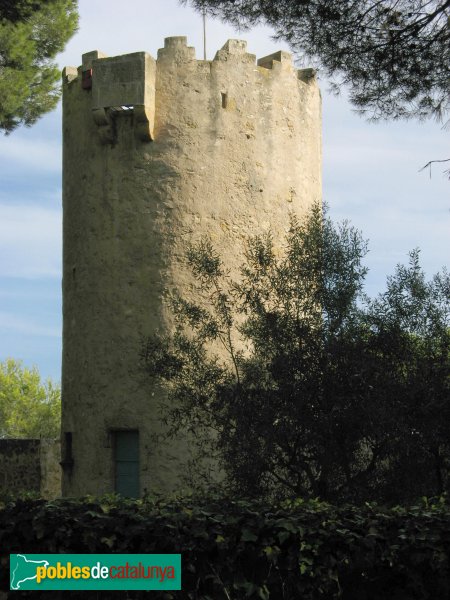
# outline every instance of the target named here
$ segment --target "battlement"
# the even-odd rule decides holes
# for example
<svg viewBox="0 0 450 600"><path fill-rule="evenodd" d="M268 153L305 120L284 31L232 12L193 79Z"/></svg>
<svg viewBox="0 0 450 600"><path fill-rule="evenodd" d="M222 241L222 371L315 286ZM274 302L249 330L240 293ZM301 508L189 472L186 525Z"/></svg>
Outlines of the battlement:
<svg viewBox="0 0 450 600"><path fill-rule="evenodd" d="M254 65L257 57L253 54L247 53L247 42L242 40L229 39L219 51L218 50L213 61L238 61Z"/></svg>
<svg viewBox="0 0 450 600"><path fill-rule="evenodd" d="M290 53L283 51L279 51L270 55L269 55L257 60L257 65L264 68L273 70L274 69L281 68L292 67L292 56Z"/></svg>
<svg viewBox="0 0 450 600"><path fill-rule="evenodd" d="M71 86L79 83L84 92L90 94L93 120L97 124L100 137L103 143L113 143L115 138L114 120L119 112L128 111L133 113L136 137L144 142L155 140L155 113L157 109L157 96L164 80L172 86L193 87L200 93L209 93L216 86L216 97L220 100L222 108L239 108L239 100L231 95L230 88L236 88L244 82L251 85L256 90L264 86L267 94L274 96L274 86L284 87L310 85L315 78L313 69L295 70L290 53L282 51L257 59L255 55L247 52L247 42L230 38L217 53L212 61L196 60L195 48L188 46L186 36L165 37L164 47L158 50L156 60L146 52L136 52L124 55L109 57L97 50L83 54L81 68L66 67L63 72L63 83Z"/></svg>
<svg viewBox="0 0 450 600"><path fill-rule="evenodd" d="M187 40L186 36L174 36L165 38L164 43L164 48L159 49L157 55L158 60L169 60L182 62L189 61L196 61L195 52L195 48L187 45Z"/></svg>

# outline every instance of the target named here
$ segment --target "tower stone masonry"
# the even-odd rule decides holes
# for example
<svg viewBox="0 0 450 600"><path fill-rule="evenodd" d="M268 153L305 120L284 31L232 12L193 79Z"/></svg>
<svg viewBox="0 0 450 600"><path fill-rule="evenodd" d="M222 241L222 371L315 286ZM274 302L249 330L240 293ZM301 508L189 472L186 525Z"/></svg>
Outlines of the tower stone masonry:
<svg viewBox="0 0 450 600"><path fill-rule="evenodd" d="M97 51L84 54L81 67L63 70L63 283L62 458L64 495L104 494L115 490L129 495L177 490L180 480L182 459L190 452L187 440L169 444L158 439L163 430L158 409L161 391L144 374L139 359L143 339L152 333L168 331L172 325L163 300L164 291L176 289L190 295L189 276L184 261L187 244L207 235L232 274L239 272L246 238L270 229L281 246L292 212L300 215L321 198L321 96L312 69L295 70L290 54L281 51L257 61L241 40L228 40L212 61L195 59L195 49L187 46L186 37L169 37L155 59L143 51L110 58Z"/></svg>

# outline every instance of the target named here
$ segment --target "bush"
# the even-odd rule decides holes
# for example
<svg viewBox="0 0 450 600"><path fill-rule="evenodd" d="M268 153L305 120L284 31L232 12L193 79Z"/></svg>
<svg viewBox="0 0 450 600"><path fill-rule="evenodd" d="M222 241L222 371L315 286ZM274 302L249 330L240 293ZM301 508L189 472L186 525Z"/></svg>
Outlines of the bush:
<svg viewBox="0 0 450 600"><path fill-rule="evenodd" d="M191 499L168 501L128 501L111 497L100 499L66 499L50 502L26 499L8 503L0 510L1 590L9 590L9 553L182 553L182 592L152 592L152 598L206 600L265 599L306 600L342 598L346 600L445 600L450 595L450 508L442 501L409 508L384 508L374 505L336 507L316 501L300 501L275 507L256 502L214 499L197 502ZM12 592L7 598L49 598L45 592ZM82 592L82 599L111 598L111 592ZM147 597L146 593L114 592L116 599ZM78 593L63 592L65 597L78 598Z"/></svg>

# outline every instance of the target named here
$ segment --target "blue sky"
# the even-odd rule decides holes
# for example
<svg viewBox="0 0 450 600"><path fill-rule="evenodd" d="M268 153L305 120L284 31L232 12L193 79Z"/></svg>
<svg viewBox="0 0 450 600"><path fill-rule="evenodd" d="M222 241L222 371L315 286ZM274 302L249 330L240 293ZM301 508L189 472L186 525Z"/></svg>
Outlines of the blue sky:
<svg viewBox="0 0 450 600"><path fill-rule="evenodd" d="M431 180L428 173L417 171L430 160L450 157L448 135L437 122L406 122L370 124L353 113L344 93L338 99L327 93L327 81L321 80L323 100L323 196L336 220L349 219L369 240L367 291L372 295L382 290L386 278L399 262L406 262L408 250L419 247L425 272L430 276L449 262L450 184L442 173L443 167L434 165ZM0 138L0 360L10 357L23 360L27 366L36 365L44 377L60 380L61 352L61 109L43 117L32 129L21 128L9 136ZM154 56L166 36L187 35L189 44L196 47L198 59L202 57L202 22L199 16L174 0L130 0L125 4L116 0L80 0L80 29L58 58L59 67L80 65L82 53L98 49L109 55L145 50ZM288 50L286 45L272 41L270 29L258 28L248 32L237 32L221 23L209 20L207 27L207 58L211 59L228 38L247 39L249 51L260 57L281 49Z"/></svg>

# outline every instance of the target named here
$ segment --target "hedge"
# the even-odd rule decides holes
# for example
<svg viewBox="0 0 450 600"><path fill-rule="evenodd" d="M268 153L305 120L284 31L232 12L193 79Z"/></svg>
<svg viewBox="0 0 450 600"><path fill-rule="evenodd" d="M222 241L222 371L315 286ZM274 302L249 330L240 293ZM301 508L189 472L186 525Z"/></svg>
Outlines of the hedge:
<svg viewBox="0 0 450 600"><path fill-rule="evenodd" d="M443 501L407 508L384 508L374 505L336 507L316 501L298 501L292 504L275 507L260 502L223 499L162 501L158 500L132 501L109 497L104 499L83 498L52 501L25 499L4 503L0 510L0 547L1 553L0 588L8 599L32 598L135 599L141 598L207 600L267 599L293 600L340 599L349 600L448 600L450 595L450 507ZM9 592L9 553L182 553L182 592Z"/></svg>

